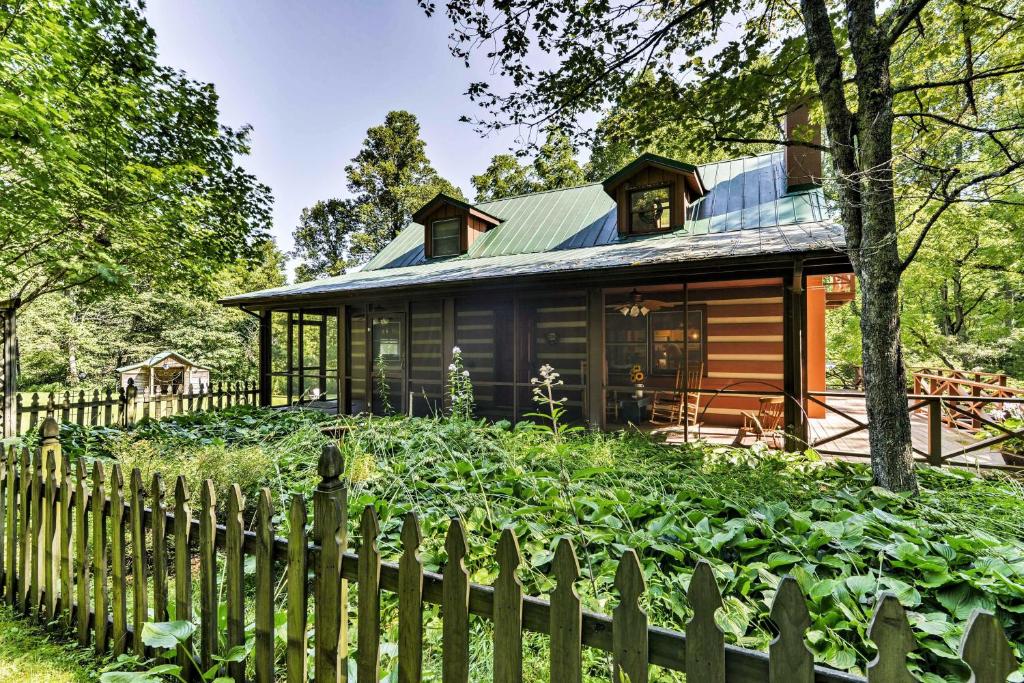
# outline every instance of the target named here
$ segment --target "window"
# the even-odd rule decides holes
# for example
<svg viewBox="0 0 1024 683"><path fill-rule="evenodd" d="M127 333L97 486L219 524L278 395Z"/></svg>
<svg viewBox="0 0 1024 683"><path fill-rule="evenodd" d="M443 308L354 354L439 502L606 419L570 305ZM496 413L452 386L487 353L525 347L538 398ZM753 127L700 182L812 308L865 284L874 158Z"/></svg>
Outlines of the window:
<svg viewBox="0 0 1024 683"><path fill-rule="evenodd" d="M630 233L649 233L668 229L671 224L671 196L670 187L662 187L631 191L630 196L630 204L631 218Z"/></svg>
<svg viewBox="0 0 1024 683"><path fill-rule="evenodd" d="M431 228L431 235L432 243L431 256L436 257L458 255L460 251L461 218L456 218L433 221Z"/></svg>
<svg viewBox="0 0 1024 683"><path fill-rule="evenodd" d="M682 311L665 311L653 312L649 315L651 332L651 371L655 374L675 374L677 370L683 367L683 353L688 353L688 363L690 368L703 367L706 375L705 353L704 310L691 308L685 315Z"/></svg>

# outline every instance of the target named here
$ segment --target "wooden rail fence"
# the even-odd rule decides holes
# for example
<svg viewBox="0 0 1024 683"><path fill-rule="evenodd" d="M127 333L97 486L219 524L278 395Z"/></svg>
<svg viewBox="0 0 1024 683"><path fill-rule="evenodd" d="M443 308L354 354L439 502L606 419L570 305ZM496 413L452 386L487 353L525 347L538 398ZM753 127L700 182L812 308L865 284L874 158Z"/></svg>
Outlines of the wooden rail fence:
<svg viewBox="0 0 1024 683"><path fill-rule="evenodd" d="M949 408L943 414L943 423L952 428L974 434L987 426L992 427L991 421L985 412L995 407L1003 408L1014 399L1024 398L1024 390L1007 386L1006 374L942 369L918 369L913 374L913 393L947 397L943 403ZM1010 402L991 399L1011 399Z"/></svg>
<svg viewBox="0 0 1024 683"><path fill-rule="evenodd" d="M61 423L73 423L85 426L126 426L144 418L156 419L180 413L214 410L241 404L256 404L258 400L258 384L246 382L219 382L199 386L198 391L178 389L174 391L138 391L133 388L92 392L91 396L85 392L66 392L32 393L27 399L19 393L15 401L15 435L20 435L36 427L47 417L52 417Z"/></svg>
<svg viewBox="0 0 1024 683"><path fill-rule="evenodd" d="M218 524L213 483L204 483L199 510L192 511L184 478L176 478L169 501L160 475L145 485L137 469L125 480L118 463L92 462L91 476L80 459L72 469L61 455L54 422L47 422L43 447L34 453L9 451L0 460L0 583L5 601L29 615L75 631L79 642L101 653L145 652L138 636L145 622L165 620L172 605L177 620L199 621L195 644L203 669L217 665L214 655L244 643L247 613L254 615L255 646L247 662L231 662L221 672L240 682L250 673L261 683L283 675L291 683L307 683L311 625L313 636L312 672L317 683L347 680L351 581L357 594L355 662L359 681L380 681L381 595L397 594L398 616L397 680L421 681L424 670L424 604L441 605L441 681L462 683L483 678L470 664L470 620L474 617L493 622L493 681L519 683L523 680L523 632L547 634L550 644L550 681L573 683L583 680L582 648L595 648L610 655L612 680L647 683L652 666L686 673L687 680L704 683L908 682L907 655L915 645L903 608L892 594L879 596L869 633L878 650L865 678L815 665L803 637L811 623L803 594L790 576L781 581L770 614L778 632L767 653L727 645L712 615L723 604L710 564L697 564L686 595L694 614L684 633L650 625L640 603L645 581L635 551L622 554L615 579L617 605L610 616L584 610L574 585L582 577L573 544L567 537L557 541L552 567L556 585L547 600L525 595L516 572L522 560L515 535L506 529L496 548L500 571L493 587L471 583L465 566L466 530L453 518L446 537L447 562L440 573L425 571L417 553L422 541L416 514L408 513L401 531L402 555L397 562L384 561L378 548L380 530L373 506L364 509L359 521L358 554L349 552L347 497L341 454L335 445L324 448L318 466L321 480L313 495L313 527L307 530L307 503L301 495L289 500L287 538L275 537L275 511L269 490L260 492L253 531L244 529L240 489L230 489L225 525ZM959 652L979 683L1004 683L1017 664L997 618L988 612L973 612ZM275 647L275 586L284 593L287 641L279 657ZM226 599L226 630L218 630L218 598ZM255 578L246 582L244 557L255 556ZM179 663L190 668L189 658L179 651Z"/></svg>

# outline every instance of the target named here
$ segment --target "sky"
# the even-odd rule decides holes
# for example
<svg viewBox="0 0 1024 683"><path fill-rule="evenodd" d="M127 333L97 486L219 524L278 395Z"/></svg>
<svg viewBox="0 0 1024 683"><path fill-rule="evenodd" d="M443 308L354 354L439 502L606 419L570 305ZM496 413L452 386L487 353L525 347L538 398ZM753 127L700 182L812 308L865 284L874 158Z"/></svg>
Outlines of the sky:
<svg viewBox="0 0 1024 683"><path fill-rule="evenodd" d="M444 16L426 17L413 0L306 0L300 3L265 0L150 0L145 13L156 32L161 64L185 70L189 77L214 84L219 95L222 123L232 127L252 125L252 154L241 163L274 191L273 234L282 251L292 249L291 233L303 208L321 199L345 195L344 166L359 150L367 128L381 123L389 110L406 109L419 117L429 158L438 172L471 195L470 176L482 172L493 155L505 151L515 142L511 132L499 137L479 138L470 125L458 122L459 115L477 113L464 93L469 82L489 75L483 67L468 70L448 52L449 24Z"/></svg>

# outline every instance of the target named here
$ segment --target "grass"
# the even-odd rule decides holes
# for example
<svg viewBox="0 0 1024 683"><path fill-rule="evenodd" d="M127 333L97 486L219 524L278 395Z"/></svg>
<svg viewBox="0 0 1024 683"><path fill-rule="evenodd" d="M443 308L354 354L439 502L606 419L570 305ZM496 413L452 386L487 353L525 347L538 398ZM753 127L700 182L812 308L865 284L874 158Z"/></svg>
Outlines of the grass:
<svg viewBox="0 0 1024 683"><path fill-rule="evenodd" d="M52 636L43 629L14 614L8 606L0 606L0 683L81 683L98 680L98 668L91 652L66 644L60 636Z"/></svg>

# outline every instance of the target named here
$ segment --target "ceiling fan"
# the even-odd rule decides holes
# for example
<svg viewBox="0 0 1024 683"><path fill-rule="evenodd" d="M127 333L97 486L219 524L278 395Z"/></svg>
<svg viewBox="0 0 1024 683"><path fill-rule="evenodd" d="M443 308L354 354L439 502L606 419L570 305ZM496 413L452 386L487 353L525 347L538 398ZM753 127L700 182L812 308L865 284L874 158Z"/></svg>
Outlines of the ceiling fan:
<svg viewBox="0 0 1024 683"><path fill-rule="evenodd" d="M630 317L646 316L650 311L657 311L663 308L672 308L681 304L678 302L672 302L653 299L646 299L635 287L629 295L629 300L621 306L617 307L618 311L625 316Z"/></svg>

